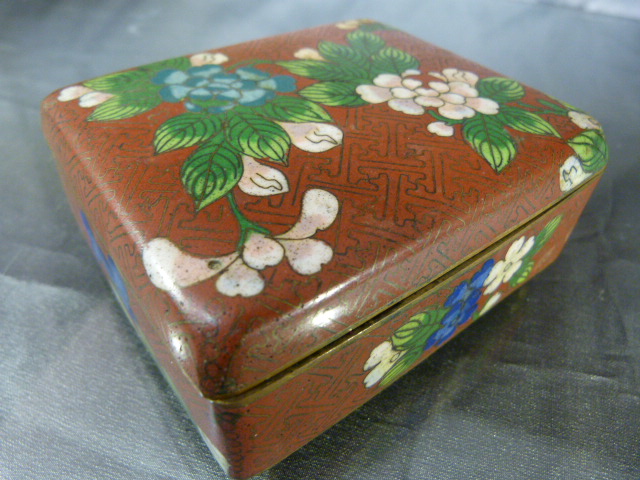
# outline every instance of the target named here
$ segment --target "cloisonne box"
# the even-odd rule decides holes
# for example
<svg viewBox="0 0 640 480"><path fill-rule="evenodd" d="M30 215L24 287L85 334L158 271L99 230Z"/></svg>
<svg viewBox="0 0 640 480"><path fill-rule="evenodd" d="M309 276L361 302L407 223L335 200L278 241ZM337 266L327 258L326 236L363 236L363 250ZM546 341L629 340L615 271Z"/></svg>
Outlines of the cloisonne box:
<svg viewBox="0 0 640 480"><path fill-rule="evenodd" d="M245 478L265 470L315 437L419 363L557 258L606 164L607 148L601 126L584 112L467 60L372 20L332 25L164 61L90 80L55 92L42 103L44 131L56 157L72 208L127 314L178 393L220 464L232 477Z"/></svg>

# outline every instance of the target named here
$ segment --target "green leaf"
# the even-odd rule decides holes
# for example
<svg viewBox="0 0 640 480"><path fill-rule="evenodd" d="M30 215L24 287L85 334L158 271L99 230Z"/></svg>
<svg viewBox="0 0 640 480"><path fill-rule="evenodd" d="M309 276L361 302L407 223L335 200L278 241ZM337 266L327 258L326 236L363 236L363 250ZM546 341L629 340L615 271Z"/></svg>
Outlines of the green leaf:
<svg viewBox="0 0 640 480"><path fill-rule="evenodd" d="M394 381L404 373L421 357L425 350L418 348L407 350L404 354L383 376L380 381L380 385L384 386L388 385Z"/></svg>
<svg viewBox="0 0 640 480"><path fill-rule="evenodd" d="M277 64L285 68L294 74L322 81L333 81L360 80L358 84L368 82L368 71L357 66L348 64L337 64L332 62L317 60L295 60L291 61L282 61Z"/></svg>
<svg viewBox="0 0 640 480"><path fill-rule="evenodd" d="M535 253L539 251L546 242L550 239L561 222L563 215L561 214L553 218L541 231L535 238L535 243L532 252Z"/></svg>
<svg viewBox="0 0 640 480"><path fill-rule="evenodd" d="M94 111L87 119L89 121L106 121L124 119L143 113L156 107L162 103L162 99L154 89L153 91L135 91L113 97L98 106Z"/></svg>
<svg viewBox="0 0 640 480"><path fill-rule="evenodd" d="M278 96L275 99L261 107L253 107L253 112L273 120L285 122L294 122L298 123L307 122L332 122L333 120L329 114L319 105L303 98L286 96Z"/></svg>
<svg viewBox="0 0 640 480"><path fill-rule="evenodd" d="M373 76L383 73L390 73L400 75L407 70L419 68L419 63L417 59L411 55L401 50L391 47L385 47L372 57L372 72Z"/></svg>
<svg viewBox="0 0 640 480"><path fill-rule="evenodd" d="M221 126L221 122L219 118L214 116L209 116L196 113L184 113L186 114L171 118L162 124L155 133L154 142L156 153L162 153L199 144L208 139L220 130Z"/></svg>
<svg viewBox="0 0 640 480"><path fill-rule="evenodd" d="M287 164L287 155L290 145L290 138L281 126L272 121L251 113L243 113L232 111L228 114L228 125L225 132L228 142L244 154L257 158L268 158L278 163Z"/></svg>
<svg viewBox="0 0 640 480"><path fill-rule="evenodd" d="M322 57L329 61L334 62L339 65L351 66L362 70L365 75L369 66L369 61L368 56L348 46L328 41L321 41L318 45L318 50Z"/></svg>
<svg viewBox="0 0 640 480"><path fill-rule="evenodd" d="M429 310L412 316L409 321L395 331L391 338L393 346L396 350L408 350L416 348L423 350L429 338L441 327L440 322L449 309L441 309Z"/></svg>
<svg viewBox="0 0 640 480"><path fill-rule="evenodd" d="M524 282L531 273L535 265L533 260L528 256L522 260L521 266L510 279L510 286L514 287Z"/></svg>
<svg viewBox="0 0 640 480"><path fill-rule="evenodd" d="M484 97L492 99L499 103L505 103L517 100L523 97L525 93L524 88L519 82L511 79L499 77L489 77L480 79L475 86L481 97Z"/></svg>
<svg viewBox="0 0 640 480"><path fill-rule="evenodd" d="M100 77L84 82L84 85L94 90L108 93L117 94L130 90L146 86L150 81L147 74L139 70L130 70L128 71L120 72Z"/></svg>
<svg viewBox="0 0 640 480"><path fill-rule="evenodd" d="M504 129L501 121L494 116L490 115L477 114L464 122L463 129L463 135L477 153L487 160L494 170L499 173L512 161L515 156L517 151L515 142L509 133Z"/></svg>
<svg viewBox="0 0 640 480"><path fill-rule="evenodd" d="M386 42L380 37L378 35L360 30L356 30L347 35L347 39L353 49L359 52L365 57L369 57L377 53L386 46Z"/></svg>
<svg viewBox="0 0 640 480"><path fill-rule="evenodd" d="M522 132L543 135L552 135L560 138L560 135L552 125L537 114L516 107L508 106L500 106L499 113L495 116L505 125L514 129Z"/></svg>
<svg viewBox="0 0 640 480"><path fill-rule="evenodd" d="M298 93L302 96L314 102L332 106L358 106L367 104L355 91L359 83L337 82L319 82L303 89Z"/></svg>
<svg viewBox="0 0 640 480"><path fill-rule="evenodd" d="M243 171L243 164L239 153L224 141L223 135L219 135L199 147L184 163L181 170L181 180L188 193L194 198L197 210L204 208L227 194L241 179Z"/></svg>
<svg viewBox="0 0 640 480"><path fill-rule="evenodd" d="M169 59L160 61L145 65L139 68L140 70L148 72L148 74L154 74L162 70L167 69L172 69L185 70L192 67L190 60L186 57L177 57Z"/></svg>
<svg viewBox="0 0 640 480"><path fill-rule="evenodd" d="M608 161L609 156L607 143L603 133L599 130L586 130L568 141L568 143L573 149L581 161L584 171L590 173L597 171L605 167Z"/></svg>
<svg viewBox="0 0 640 480"><path fill-rule="evenodd" d="M360 25L359 30L365 32L382 31L387 30L391 31L396 29L382 23L377 22L373 22L371 23L364 23Z"/></svg>

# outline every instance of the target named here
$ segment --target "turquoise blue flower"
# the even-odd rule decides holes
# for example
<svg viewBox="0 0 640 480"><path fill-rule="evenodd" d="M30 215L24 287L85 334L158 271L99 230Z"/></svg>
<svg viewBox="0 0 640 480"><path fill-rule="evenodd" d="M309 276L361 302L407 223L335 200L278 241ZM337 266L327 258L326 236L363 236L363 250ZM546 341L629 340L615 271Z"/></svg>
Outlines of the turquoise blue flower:
<svg viewBox="0 0 640 480"><path fill-rule="evenodd" d="M187 109L194 112L206 110L211 113L220 113L231 109L238 105L249 106L260 106L275 98L276 94L295 91L296 83L293 77L284 75L274 76L252 67L245 67L237 69L235 73L228 73L220 65L203 65L190 68L185 71L174 69L161 70L153 79L153 83L165 86L160 90L160 94L165 101L175 103L184 101ZM201 102L216 101L214 106L201 106Z"/></svg>

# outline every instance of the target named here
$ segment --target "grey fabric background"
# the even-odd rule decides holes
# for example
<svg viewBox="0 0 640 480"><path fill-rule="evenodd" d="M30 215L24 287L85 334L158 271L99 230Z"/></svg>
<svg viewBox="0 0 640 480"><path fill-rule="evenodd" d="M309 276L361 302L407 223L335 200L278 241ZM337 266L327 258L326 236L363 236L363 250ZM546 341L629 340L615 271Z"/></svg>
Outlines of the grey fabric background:
<svg viewBox="0 0 640 480"><path fill-rule="evenodd" d="M280 1L39 1L0 2L0 479L216 479L225 477L120 310L72 219L39 124L39 101L54 88L148 62L320 24L361 17L376 18L473 59L591 112L602 121L611 143L611 164L560 260L424 364L316 440L259 478L264 479L639 479L640 475L640 233L638 219L640 184L640 21L622 17L637 17L638 5L627 0L614 3L614 17L556 6L488 0L427 0L290 2Z"/></svg>

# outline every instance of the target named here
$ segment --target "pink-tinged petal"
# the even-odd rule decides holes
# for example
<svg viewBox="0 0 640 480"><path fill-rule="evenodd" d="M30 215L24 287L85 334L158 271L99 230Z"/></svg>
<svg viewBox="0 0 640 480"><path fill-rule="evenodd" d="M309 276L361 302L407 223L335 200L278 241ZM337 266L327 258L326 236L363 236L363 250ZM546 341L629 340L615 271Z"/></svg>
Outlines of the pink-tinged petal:
<svg viewBox="0 0 640 480"><path fill-rule="evenodd" d="M322 266L330 261L333 255L333 250L329 245L320 240L307 238L299 240L289 240L281 239L279 240L284 248L286 256L293 270L302 275L309 275L317 273L322 270Z"/></svg>
<svg viewBox="0 0 640 480"><path fill-rule="evenodd" d="M445 93L440 96L440 97L444 102L456 105L461 105L465 103L465 97L462 96L458 94L450 93Z"/></svg>
<svg viewBox="0 0 640 480"><path fill-rule="evenodd" d="M402 85L406 88L411 90L415 90L417 88L422 87L423 83L419 80L412 78L404 78L402 81Z"/></svg>
<svg viewBox="0 0 640 480"><path fill-rule="evenodd" d="M245 193L256 196L267 196L289 192L289 185L286 176L280 171L274 168L260 163L251 157L247 156L243 156L243 163L244 169L243 174L237 186Z"/></svg>
<svg viewBox="0 0 640 480"><path fill-rule="evenodd" d="M422 87L415 89L415 93L419 96L434 97L439 97L440 93L432 89L427 89Z"/></svg>
<svg viewBox="0 0 640 480"><path fill-rule="evenodd" d="M374 104L386 102L393 98L393 96L391 93L390 88L381 87L373 85L359 85L356 89L356 91L360 96L363 100L369 103Z"/></svg>
<svg viewBox="0 0 640 480"><path fill-rule="evenodd" d="M259 294L264 288L265 284L263 279L257 271L249 267L240 259L231 264L227 270L219 277L216 283L216 287L220 293L229 296L235 296L239 295L245 297L250 297Z"/></svg>
<svg viewBox="0 0 640 480"><path fill-rule="evenodd" d="M428 131L435 134L439 136L446 137L454 135L454 128L451 126L443 122L432 122L427 127Z"/></svg>
<svg viewBox="0 0 640 480"><path fill-rule="evenodd" d="M439 72L429 72L429 76L430 75L441 80L445 82L447 82L447 78Z"/></svg>
<svg viewBox="0 0 640 480"><path fill-rule="evenodd" d="M280 263L284 256L284 249L278 242L259 233L252 233L244 245L242 253L242 257L245 263L250 267L254 269L261 270L269 266L274 266Z"/></svg>
<svg viewBox="0 0 640 480"><path fill-rule="evenodd" d="M402 112L406 114L415 115L420 115L425 112L424 108L416 103L413 99L393 99L388 102L388 105L393 109Z"/></svg>
<svg viewBox="0 0 640 480"><path fill-rule="evenodd" d="M114 95L108 93L95 91L86 94L79 98L79 106L85 108L89 108L103 103L107 100L113 97Z"/></svg>
<svg viewBox="0 0 640 480"><path fill-rule="evenodd" d="M500 300L502 296L500 292L496 293L491 297L489 299L479 313L480 317L496 305Z"/></svg>
<svg viewBox="0 0 640 480"><path fill-rule="evenodd" d="M443 82L429 82L428 84L431 88L439 93L446 93L450 91L448 84Z"/></svg>
<svg viewBox="0 0 640 480"><path fill-rule="evenodd" d="M92 89L81 85L76 85L64 88L58 95L57 100L64 102L77 99L86 94L92 92Z"/></svg>
<svg viewBox="0 0 640 480"><path fill-rule="evenodd" d="M501 285L504 271L506 264L504 260L499 260L493 267L489 275L486 279L484 283L485 289L484 294L490 294L494 292Z"/></svg>
<svg viewBox="0 0 640 480"><path fill-rule="evenodd" d="M319 60L323 61L325 60L317 49L305 47L298 50L294 53L294 57L300 59L315 60Z"/></svg>
<svg viewBox="0 0 640 480"><path fill-rule="evenodd" d="M416 93L413 91L403 87L397 87L391 89L391 94L392 94L394 98L403 99L407 99L412 98L416 96Z"/></svg>
<svg viewBox="0 0 640 480"><path fill-rule="evenodd" d="M479 94L477 90L473 87L466 83L462 82L450 82L449 85L451 93L459 94L465 97L477 97Z"/></svg>
<svg viewBox="0 0 640 480"><path fill-rule="evenodd" d="M391 88L398 87L402 87L402 78L395 74L380 74L374 78L373 83L378 86Z"/></svg>
<svg viewBox="0 0 640 480"><path fill-rule="evenodd" d="M343 140L343 131L336 126L324 123L296 123L278 122L289 135L292 143L297 147L304 151L317 153L326 151L341 144Z"/></svg>
<svg viewBox="0 0 640 480"><path fill-rule="evenodd" d="M208 52L204 52L190 56L190 61L193 66L212 65L218 65L226 62L230 59L224 54L219 52L213 53Z"/></svg>
<svg viewBox="0 0 640 480"><path fill-rule="evenodd" d="M200 282L212 277L220 272L238 258L238 254L234 252L228 255L220 257L204 258L194 257L185 253L169 240L165 238L157 238L152 240L143 247L142 254L143 264L152 283L160 289L171 292Z"/></svg>
<svg viewBox="0 0 640 480"><path fill-rule="evenodd" d="M473 98L467 98L466 105L481 113L489 115L497 114L499 110L499 104L493 100L481 97L477 97Z"/></svg>
<svg viewBox="0 0 640 480"><path fill-rule="evenodd" d="M306 192L302 201L302 209L300 217L297 223L288 231L283 234L275 237L279 239L296 240L312 237L318 230L323 230L329 227L333 222L337 216L339 209L339 204L337 198L332 194L326 191L319 189L311 189Z"/></svg>
<svg viewBox="0 0 640 480"><path fill-rule="evenodd" d="M459 120L465 118L472 118L475 114L475 110L465 105L457 105L447 104L438 109L439 113L444 116L451 119Z"/></svg>
<svg viewBox="0 0 640 480"><path fill-rule="evenodd" d="M425 107L440 107L446 104L445 102L439 98L435 97L425 96L420 96L413 99L416 103Z"/></svg>
<svg viewBox="0 0 640 480"><path fill-rule="evenodd" d="M442 72L449 82L460 81L468 84L474 87L478 80L478 76L471 72L457 69L458 68L446 68Z"/></svg>

